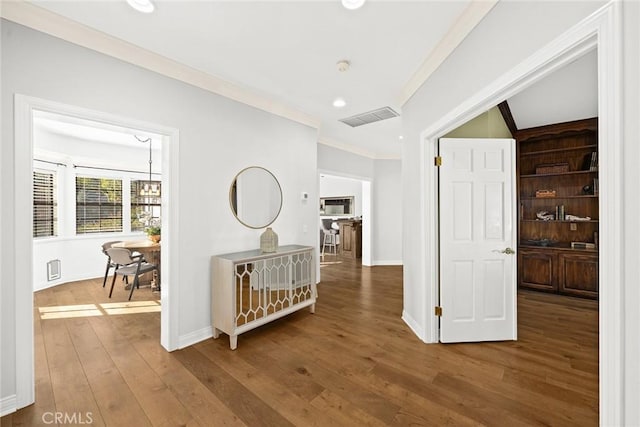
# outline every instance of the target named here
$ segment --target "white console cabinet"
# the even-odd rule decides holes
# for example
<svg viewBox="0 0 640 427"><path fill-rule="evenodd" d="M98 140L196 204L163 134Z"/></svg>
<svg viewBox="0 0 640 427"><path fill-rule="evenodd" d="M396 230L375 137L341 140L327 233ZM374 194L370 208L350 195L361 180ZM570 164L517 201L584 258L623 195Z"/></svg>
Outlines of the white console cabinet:
<svg viewBox="0 0 640 427"><path fill-rule="evenodd" d="M218 338L221 331L229 335L231 349L236 349L238 335L305 307L310 307L310 312L314 312L317 293L315 274L316 270L314 256L315 251L313 247L297 245L281 246L275 253L263 253L259 250L254 250L212 256L212 309L213 337Z"/></svg>

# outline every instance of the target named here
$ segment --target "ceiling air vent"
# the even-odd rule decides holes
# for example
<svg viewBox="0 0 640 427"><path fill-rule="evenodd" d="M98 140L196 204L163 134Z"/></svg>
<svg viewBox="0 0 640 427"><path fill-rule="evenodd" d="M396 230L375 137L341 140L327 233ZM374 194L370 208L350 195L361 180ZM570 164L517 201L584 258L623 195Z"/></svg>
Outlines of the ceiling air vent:
<svg viewBox="0 0 640 427"><path fill-rule="evenodd" d="M338 120L352 127L356 127L367 124L399 116L399 114L390 107L383 107L383 108L360 114L347 118Z"/></svg>

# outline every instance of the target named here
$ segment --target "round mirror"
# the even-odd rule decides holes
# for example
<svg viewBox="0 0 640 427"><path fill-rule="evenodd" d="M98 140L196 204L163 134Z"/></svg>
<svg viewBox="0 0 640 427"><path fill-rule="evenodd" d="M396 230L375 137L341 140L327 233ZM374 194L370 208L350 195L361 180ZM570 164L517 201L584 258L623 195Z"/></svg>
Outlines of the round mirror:
<svg viewBox="0 0 640 427"><path fill-rule="evenodd" d="M269 171L261 167L253 166L244 169L237 174L232 183L230 189L230 206L232 211L238 220L244 225L248 227L257 229L266 227L273 223L279 214L282 206L282 192L279 183L273 174Z"/></svg>

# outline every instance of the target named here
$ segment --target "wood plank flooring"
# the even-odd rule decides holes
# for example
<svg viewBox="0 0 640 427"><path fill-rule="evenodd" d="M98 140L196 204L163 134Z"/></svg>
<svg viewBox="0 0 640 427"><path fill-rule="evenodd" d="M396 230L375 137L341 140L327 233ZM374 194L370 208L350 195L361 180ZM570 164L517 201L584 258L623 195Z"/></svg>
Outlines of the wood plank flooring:
<svg viewBox="0 0 640 427"><path fill-rule="evenodd" d="M326 255L327 265L323 266L316 315L303 310L240 336L237 350L231 352L226 334L169 354L159 345L160 323L157 295L144 288L133 292L134 304L114 308L104 303L125 303L128 294L119 283L110 301L100 279L71 283L35 293L36 404L1 419L1 427L52 425L139 426L343 426L528 425L586 426L598 424L598 302L530 292L518 293L519 338L517 342L426 345L419 341L402 321L402 267L362 267L352 260ZM76 419L51 424L55 411ZM62 315L52 310L67 310Z"/></svg>

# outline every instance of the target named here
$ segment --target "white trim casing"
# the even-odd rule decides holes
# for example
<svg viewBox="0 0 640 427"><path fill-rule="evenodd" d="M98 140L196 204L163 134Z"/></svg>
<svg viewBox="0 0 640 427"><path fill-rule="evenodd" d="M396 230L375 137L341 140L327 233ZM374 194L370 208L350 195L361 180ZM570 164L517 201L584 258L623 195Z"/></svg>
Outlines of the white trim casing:
<svg viewBox="0 0 640 427"><path fill-rule="evenodd" d="M178 201L179 133L177 129L42 99L15 94L15 107L14 175L15 183L14 214L15 245L14 252L21 255L15 258L15 284L33 283L32 222L32 200L33 114L34 110L51 112L148 132L163 135L162 164L162 203L169 208L163 211L162 225L163 229L162 274L161 344L169 351L178 349L179 318L178 313L179 295L176 284L179 277ZM31 286L15 286L16 326L16 345L15 349L16 371L16 409L32 404L35 398L34 358L33 292Z"/></svg>
<svg viewBox="0 0 640 427"><path fill-rule="evenodd" d="M411 315L404 310L403 310L401 318L418 337L423 337L425 332L421 326L421 322L416 321Z"/></svg>
<svg viewBox="0 0 640 427"><path fill-rule="evenodd" d="M26 97L15 95L14 184L14 253L21 256L14 256L15 327L15 341L16 409L31 405L35 400L34 327L33 316L33 292L32 288L33 278L33 249L32 238L33 216L32 208L33 200L32 182L33 134L33 107ZM17 284L28 284L28 286L17 286Z"/></svg>
<svg viewBox="0 0 640 427"><path fill-rule="evenodd" d="M212 325L198 330L194 331L179 337L178 345L178 349L182 349L213 337L213 329Z"/></svg>
<svg viewBox="0 0 640 427"><path fill-rule="evenodd" d="M336 177L346 178L361 181L362 185L362 246L362 256L361 261L363 266L371 266L376 265L373 259L373 243L372 226L374 219L374 215L372 207L372 198L374 187L373 177L369 177L345 173L338 171L334 171L327 169L318 169L318 192L319 186L320 175L328 175ZM319 283L321 274L320 265L320 257L318 257L318 268L316 273L316 277ZM321 247L321 243L318 236L318 241L317 248Z"/></svg>
<svg viewBox="0 0 640 427"><path fill-rule="evenodd" d="M16 395L11 395L0 399L0 417L4 416L17 411Z"/></svg>
<svg viewBox="0 0 640 427"><path fill-rule="evenodd" d="M623 398L625 380L622 373L624 355L623 334L623 274L624 270L622 216L623 211L622 166L622 130L621 49L621 4L615 0L604 6L451 111L420 134L420 149L423 160L420 170L421 183L425 196L421 201L422 259L427 260L420 275L427 288L423 308L426 315L423 327L418 327L403 314L403 318L424 342L431 343L438 342L438 319L432 311L438 300L438 279L437 262L438 220L435 208L437 197L437 172L433 160L438 139L445 134L593 49L598 48L598 84L599 136L600 226L600 251L599 274L601 283L599 304L600 356L600 425L624 425Z"/></svg>
<svg viewBox="0 0 640 427"><path fill-rule="evenodd" d="M624 207L622 174L623 168L622 93L622 50L621 46L622 10L621 5L614 1L601 16L597 32L598 38L598 101L599 124L598 173L600 189L599 198L599 281L599 339L600 425L625 425L624 414L624 396L625 378L622 371L624 364L624 303L623 287L624 279L624 232L622 228Z"/></svg>

